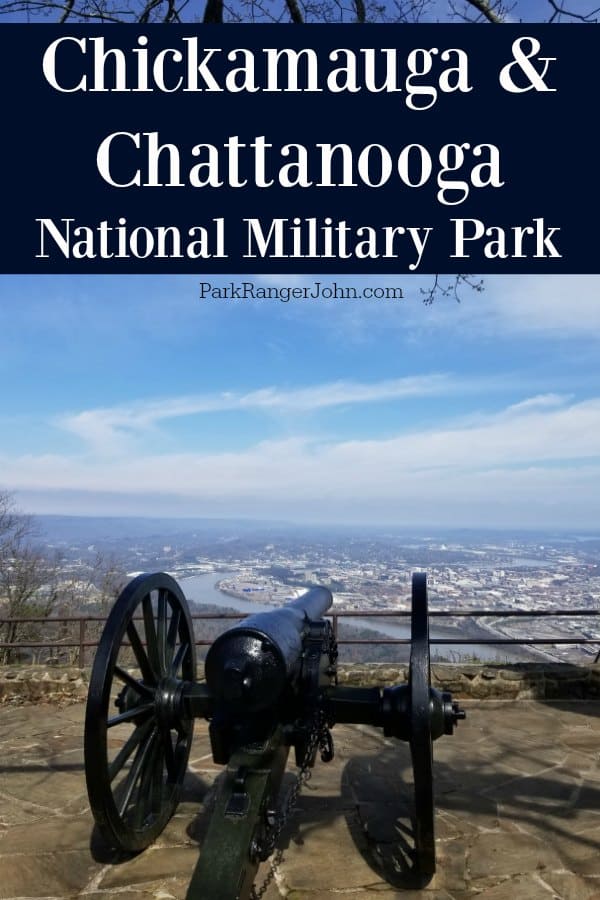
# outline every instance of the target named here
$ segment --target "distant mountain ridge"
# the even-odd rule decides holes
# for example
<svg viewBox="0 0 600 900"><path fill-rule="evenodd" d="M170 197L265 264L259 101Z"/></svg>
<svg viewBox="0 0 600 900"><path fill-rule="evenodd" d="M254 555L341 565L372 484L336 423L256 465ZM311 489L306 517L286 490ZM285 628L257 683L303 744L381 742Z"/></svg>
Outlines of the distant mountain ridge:
<svg viewBox="0 0 600 900"><path fill-rule="evenodd" d="M109 538L116 539L142 537L157 537L164 538L177 535L189 535L195 533L206 535L217 532L225 537L243 533L269 532L274 529L294 530L294 526L284 522L270 522L246 519L190 518L171 518L71 516L53 515L34 515L34 517L43 538L55 541L96 540Z"/></svg>

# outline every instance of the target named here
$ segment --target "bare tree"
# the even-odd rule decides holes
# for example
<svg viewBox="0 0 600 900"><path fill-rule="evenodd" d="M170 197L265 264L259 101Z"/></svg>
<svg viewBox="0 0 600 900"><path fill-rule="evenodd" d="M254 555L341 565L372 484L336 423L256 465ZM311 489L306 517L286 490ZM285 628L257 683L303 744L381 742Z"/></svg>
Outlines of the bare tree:
<svg viewBox="0 0 600 900"><path fill-rule="evenodd" d="M98 551L92 567L92 582L97 592L96 599L103 614L107 614L126 584L128 580L123 567L114 556L105 556Z"/></svg>
<svg viewBox="0 0 600 900"><path fill-rule="evenodd" d="M0 496L0 616L0 638L3 642L12 643L19 639L33 639L39 629L18 623L13 620L24 618L47 618L54 609L58 594L59 559L48 556L35 545L36 532L34 520L18 511L10 494L1 491ZM5 663L10 658L11 654L8 648L1 657Z"/></svg>
<svg viewBox="0 0 600 900"><path fill-rule="evenodd" d="M92 607L94 613L107 614L112 605L127 582L127 578L122 565L112 556L107 556L97 551L91 563L82 562L76 565L70 564L68 568L64 565L58 586L57 611L64 616L79 615L85 606Z"/></svg>
<svg viewBox="0 0 600 900"><path fill-rule="evenodd" d="M31 533L32 529L31 519L18 511L10 494L0 491L0 561L8 551L14 543L22 540Z"/></svg>
<svg viewBox="0 0 600 900"><path fill-rule="evenodd" d="M57 587L55 611L57 619L78 619L81 615L106 616L128 580L123 567L114 557L97 552L93 560L89 563L82 561L76 564L71 563L62 565ZM78 658L79 650L75 645L79 638L79 622L58 621L56 629L53 629L53 644L71 645L55 652L55 662L67 660L71 664L75 664ZM87 640L99 639L104 623L92 621L87 623L86 632Z"/></svg>
<svg viewBox="0 0 600 900"><path fill-rule="evenodd" d="M122 567L116 560L98 553L90 564L69 564L58 554L48 553L37 545L38 532L34 520L18 510L10 493L0 491L0 643L21 643L26 647L27 641L72 644L76 636L68 625L56 621L57 616L69 617L81 614L83 606L92 605L95 613L107 614L127 580ZM7 663L17 655L10 647L0 651L0 662ZM18 622L23 619L39 619L39 622ZM36 660L40 654L31 654Z"/></svg>
<svg viewBox="0 0 600 900"><path fill-rule="evenodd" d="M434 17L440 6L433 0L396 0L392 3L375 0L1 0L0 14L20 15L25 21L35 21L44 18L60 23L126 22L144 24L161 22L166 23L200 22L209 23L236 22L288 22L296 24L315 22L371 22L382 21L415 22ZM498 24L506 20L507 16L518 17L520 8L518 3L504 0L448 0L448 15L458 19ZM600 6L593 8L590 0L582 10L582 0L547 0L548 6L547 22L569 21L597 22L600 14Z"/></svg>

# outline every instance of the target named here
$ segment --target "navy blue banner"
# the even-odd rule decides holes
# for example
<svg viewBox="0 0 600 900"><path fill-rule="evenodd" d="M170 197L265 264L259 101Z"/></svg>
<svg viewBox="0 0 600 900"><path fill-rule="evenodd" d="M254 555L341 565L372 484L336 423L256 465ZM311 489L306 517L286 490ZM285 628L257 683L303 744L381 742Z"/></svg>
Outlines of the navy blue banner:
<svg viewBox="0 0 600 900"><path fill-rule="evenodd" d="M4 25L0 30L0 62L3 90L2 172L4 197L0 241L0 268L3 272L392 273L478 272L585 273L597 271L598 152L596 143L598 32L593 26L528 25L364 26L123 26L116 27Z"/></svg>

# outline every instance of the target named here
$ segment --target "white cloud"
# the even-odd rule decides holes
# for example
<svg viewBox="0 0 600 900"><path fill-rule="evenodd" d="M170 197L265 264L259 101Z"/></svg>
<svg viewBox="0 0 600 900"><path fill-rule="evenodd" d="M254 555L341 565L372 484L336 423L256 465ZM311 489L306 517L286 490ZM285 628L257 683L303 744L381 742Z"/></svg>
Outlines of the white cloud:
<svg viewBox="0 0 600 900"><path fill-rule="evenodd" d="M510 278L510 284L504 284L502 275L488 280L493 317L502 322L507 330L545 335L569 336L574 335L600 336L600 276L594 275L550 276L528 276Z"/></svg>
<svg viewBox="0 0 600 900"><path fill-rule="evenodd" d="M571 399L571 395L565 395L553 393L538 395L520 402L512 405L506 411L510 415L529 412L536 409L547 409L554 408L565 405Z"/></svg>
<svg viewBox="0 0 600 900"><path fill-rule="evenodd" d="M250 391L223 391L210 394L179 396L135 402L62 415L53 420L55 425L79 437L97 452L121 453L129 451L129 439L155 432L161 423L174 419L227 411L233 412L250 411L282 416L317 412L328 408L374 403L420 397L435 397L479 395L521 386L518 375L463 377L447 373L433 373L371 382L339 381L288 389L271 386ZM549 393L530 398L508 409L507 413L558 406L568 401L568 395Z"/></svg>
<svg viewBox="0 0 600 900"><path fill-rule="evenodd" d="M600 398L577 402L549 395L504 410L473 423L416 431L383 440L358 440L321 443L302 437L262 442L242 452L155 454L114 458L43 456L0 459L4 479L14 490L108 492L118 495L156 498L157 514L162 514L161 498L179 498L187 513L195 505L205 513L226 508L230 514L324 520L383 521L460 524L487 524L590 525L600 522Z"/></svg>
<svg viewBox="0 0 600 900"><path fill-rule="evenodd" d="M470 389L468 381L443 374L432 374L366 383L339 381L304 388L286 389L268 387L246 392L226 391L212 394L174 397L82 411L58 417L54 424L78 436L96 448L106 450L123 449L123 438L149 430L166 420L223 411L244 411L251 410L284 414L310 412L336 406L377 402L411 397L439 395Z"/></svg>

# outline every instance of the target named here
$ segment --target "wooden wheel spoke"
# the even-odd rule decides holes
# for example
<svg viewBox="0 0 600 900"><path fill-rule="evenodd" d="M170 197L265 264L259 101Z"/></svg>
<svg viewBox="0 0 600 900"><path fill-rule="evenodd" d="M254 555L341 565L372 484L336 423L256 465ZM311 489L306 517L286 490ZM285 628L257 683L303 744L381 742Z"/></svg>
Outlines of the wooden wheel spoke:
<svg viewBox="0 0 600 900"><path fill-rule="evenodd" d="M129 722L138 716L142 715L146 716L154 710L154 703L143 703L116 716L107 720L107 728L111 728L122 723Z"/></svg>
<svg viewBox="0 0 600 900"><path fill-rule="evenodd" d="M142 599L143 616L145 628L146 641L148 657L151 667L157 678L160 677L161 672L159 656L158 641L151 596L152 595L148 594Z"/></svg>
<svg viewBox="0 0 600 900"><path fill-rule="evenodd" d="M166 729L163 734L164 756L169 780L174 781L176 777L177 773L176 759L173 747L171 731Z"/></svg>
<svg viewBox="0 0 600 900"><path fill-rule="evenodd" d="M142 694L148 696L153 696L155 692L153 688L146 684L137 680L121 667L116 664L114 671L116 676L139 694Z"/></svg>
<svg viewBox="0 0 600 900"><path fill-rule="evenodd" d="M142 675L144 681L153 684L157 684L157 679L153 671L134 622L132 620L128 622L126 631L128 636Z"/></svg>
<svg viewBox="0 0 600 900"><path fill-rule="evenodd" d="M119 805L119 814L122 818L125 814L130 801L135 786L141 773L148 755L152 748L155 731L150 736L147 741L139 746L130 771L123 785L124 794Z"/></svg>
<svg viewBox="0 0 600 900"><path fill-rule="evenodd" d="M156 757L159 744L158 739L158 731L156 728L152 733L148 741L148 751L142 763L136 801L132 818L132 823L134 828L141 828L151 812L153 808L151 787L154 775L156 764Z"/></svg>
<svg viewBox="0 0 600 900"><path fill-rule="evenodd" d="M191 646L187 643L180 646L175 656L171 665L171 675L176 676L180 668L183 663L188 652Z"/></svg>
<svg viewBox="0 0 600 900"><path fill-rule="evenodd" d="M169 625L166 641L167 646L166 653L166 667L169 671L172 665L178 635L181 612L179 607L176 607L172 612L172 616Z"/></svg>
<svg viewBox="0 0 600 900"><path fill-rule="evenodd" d="M108 768L109 779L111 783L130 757L136 747L146 738L150 731L153 723L149 718L145 723L139 725L129 737L113 761Z"/></svg>
<svg viewBox="0 0 600 900"><path fill-rule="evenodd" d="M152 773L151 786L150 784L151 812L155 814L159 813L162 805L164 793L164 785L163 778L165 762L164 742L158 741Z"/></svg>
<svg viewBox="0 0 600 900"><path fill-rule="evenodd" d="M175 746L174 755L175 765L178 771L180 767L182 759L187 759L190 747L189 737L184 733L178 733Z"/></svg>
<svg viewBox="0 0 600 900"><path fill-rule="evenodd" d="M157 652L161 676L167 673L167 665L166 661L167 649L166 643L167 633L167 606L166 591L159 588L158 595L157 620Z"/></svg>

